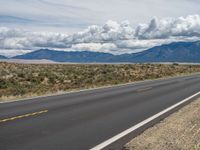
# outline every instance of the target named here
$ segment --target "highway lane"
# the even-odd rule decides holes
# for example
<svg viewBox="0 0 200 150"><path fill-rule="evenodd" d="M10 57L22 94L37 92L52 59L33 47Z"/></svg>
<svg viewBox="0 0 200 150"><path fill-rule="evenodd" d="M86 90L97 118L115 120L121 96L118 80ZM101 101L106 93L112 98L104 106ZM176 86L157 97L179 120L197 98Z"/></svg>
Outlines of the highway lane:
<svg viewBox="0 0 200 150"><path fill-rule="evenodd" d="M168 107L200 91L200 75L198 74L184 77L177 77L159 80L150 81L107 88L98 89L47 97L33 99L31 100L0 104L0 149L5 150L57 150L82 150L89 149L125 130Z"/></svg>

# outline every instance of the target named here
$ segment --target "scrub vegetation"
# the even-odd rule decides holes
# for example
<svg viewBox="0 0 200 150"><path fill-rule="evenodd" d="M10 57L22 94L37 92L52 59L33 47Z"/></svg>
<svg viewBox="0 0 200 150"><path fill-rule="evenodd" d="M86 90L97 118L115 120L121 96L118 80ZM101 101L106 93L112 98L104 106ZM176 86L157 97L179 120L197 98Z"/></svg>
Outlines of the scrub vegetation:
<svg viewBox="0 0 200 150"><path fill-rule="evenodd" d="M167 64L24 64L14 63L0 62L0 101L19 98L31 97L61 92L68 91L105 86L131 82L148 79L154 79L164 77L200 72L200 65L189 65Z"/></svg>

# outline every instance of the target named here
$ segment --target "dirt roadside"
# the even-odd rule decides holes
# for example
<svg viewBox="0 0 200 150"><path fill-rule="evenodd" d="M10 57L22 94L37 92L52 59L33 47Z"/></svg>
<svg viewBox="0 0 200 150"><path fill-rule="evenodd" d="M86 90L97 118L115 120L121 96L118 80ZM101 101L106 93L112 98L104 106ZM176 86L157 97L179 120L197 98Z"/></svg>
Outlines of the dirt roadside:
<svg viewBox="0 0 200 150"><path fill-rule="evenodd" d="M200 98L193 102L179 110L179 111L171 115L158 124L148 129L141 134L125 145L125 150L200 150Z"/></svg>

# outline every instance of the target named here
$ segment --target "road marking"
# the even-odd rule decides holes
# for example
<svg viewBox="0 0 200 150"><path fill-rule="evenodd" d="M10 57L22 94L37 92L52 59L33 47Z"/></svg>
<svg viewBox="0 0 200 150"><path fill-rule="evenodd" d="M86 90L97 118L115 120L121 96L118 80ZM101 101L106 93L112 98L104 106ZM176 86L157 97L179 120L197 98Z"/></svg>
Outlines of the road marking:
<svg viewBox="0 0 200 150"><path fill-rule="evenodd" d="M16 116L10 118L2 119L1 118L0 123L11 121L19 119L28 117L33 116L39 115L45 113L49 112L47 111L49 110L43 110L41 111L35 112L22 115Z"/></svg>
<svg viewBox="0 0 200 150"><path fill-rule="evenodd" d="M175 104L154 115L137 124L126 130L109 139L98 145L90 149L91 150L100 150L115 142L125 136L141 127L157 118L170 111L187 102L193 98L199 95L200 95L200 91L195 94Z"/></svg>
<svg viewBox="0 0 200 150"><path fill-rule="evenodd" d="M142 88L135 91L139 92L142 92L152 89L152 87L145 87L147 88Z"/></svg>

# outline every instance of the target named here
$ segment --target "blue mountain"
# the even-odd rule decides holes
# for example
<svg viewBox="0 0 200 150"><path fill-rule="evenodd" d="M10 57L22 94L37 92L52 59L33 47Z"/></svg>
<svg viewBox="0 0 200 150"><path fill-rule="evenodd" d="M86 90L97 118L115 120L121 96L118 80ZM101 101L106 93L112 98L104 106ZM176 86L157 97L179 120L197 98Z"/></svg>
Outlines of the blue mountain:
<svg viewBox="0 0 200 150"><path fill-rule="evenodd" d="M85 62L105 62L113 57L114 57L114 55L107 53L96 52L84 51L79 52L79 51L68 52L62 51L58 51L46 49L42 49L22 55L16 56L12 58L17 59L46 59L58 62L80 62L78 63Z"/></svg>
<svg viewBox="0 0 200 150"><path fill-rule="evenodd" d="M2 55L0 55L0 59L6 59L8 58Z"/></svg>
<svg viewBox="0 0 200 150"><path fill-rule="evenodd" d="M124 54L113 57L110 60L110 62L125 62L142 63L161 62L177 62L200 63L200 41L195 41L197 42L176 42L159 46L154 47L144 51L138 53L128 54Z"/></svg>
<svg viewBox="0 0 200 150"><path fill-rule="evenodd" d="M12 58L19 59L46 59L59 62L91 62L131 62L135 63L156 62L185 62L196 63L200 63L200 41L196 41L198 42L176 42L159 46L154 47L144 51L137 53L130 54L114 55L107 53L96 52L84 51L79 52L77 51L73 52L55 51L47 49L43 49L22 55L16 56Z"/></svg>

